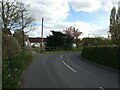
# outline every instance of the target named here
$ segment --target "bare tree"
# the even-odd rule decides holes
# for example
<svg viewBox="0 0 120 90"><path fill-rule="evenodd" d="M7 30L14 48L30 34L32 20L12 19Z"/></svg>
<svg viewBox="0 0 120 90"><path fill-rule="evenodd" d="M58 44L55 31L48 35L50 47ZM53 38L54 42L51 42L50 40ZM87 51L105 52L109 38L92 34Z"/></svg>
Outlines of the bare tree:
<svg viewBox="0 0 120 90"><path fill-rule="evenodd" d="M23 49L25 44L25 40L24 36L25 38L25 33L29 33L28 32L35 29L32 24L33 20L34 20L30 15L28 9L29 5L26 5L21 2L19 2L16 0L10 2L10 0L4 0L0 1L0 8L1 6L0 11L1 21L0 21L3 32L4 32L8 34L12 34L10 32L10 30L22 30L22 34L23 38L22 43L23 41ZM26 29L24 28L27 28L27 32L23 31Z"/></svg>
<svg viewBox="0 0 120 90"><path fill-rule="evenodd" d="M24 30L26 28L31 26L33 21L33 19L29 14L28 10L26 9L30 6L29 5L25 5L21 2L19 2L15 0L11 2L9 0L5 1L7 0L4 0L0 1L0 8L1 6L0 10L1 14L0 12L1 20L1 22L2 20L1 25L4 30L13 30L20 29Z"/></svg>

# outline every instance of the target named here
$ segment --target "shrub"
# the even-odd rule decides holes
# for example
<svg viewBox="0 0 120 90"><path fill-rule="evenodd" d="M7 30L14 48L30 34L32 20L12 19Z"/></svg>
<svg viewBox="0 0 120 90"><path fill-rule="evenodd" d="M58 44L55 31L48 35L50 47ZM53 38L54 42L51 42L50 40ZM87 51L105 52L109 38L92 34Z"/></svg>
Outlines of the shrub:
<svg viewBox="0 0 120 90"><path fill-rule="evenodd" d="M92 61L96 63L104 65L115 69L119 69L120 70L119 66L118 65L118 56L120 55L118 55L120 52L120 47L84 47L81 54L82 57Z"/></svg>
<svg viewBox="0 0 120 90"><path fill-rule="evenodd" d="M7 34L3 33L2 38L3 43L2 44L2 88L17 88L19 87L19 83L21 79L22 74L26 66L28 66L28 65L30 62L32 57L31 53L25 50L23 52L19 45L17 40L12 36L8 36Z"/></svg>
<svg viewBox="0 0 120 90"><path fill-rule="evenodd" d="M3 60L2 65L3 65L2 68L2 87L5 88L16 88L21 87L19 85L21 84L18 82L21 82L21 77L23 72L30 62L32 57L31 53L25 51L20 53L18 53L20 54L15 57L11 59L13 60L9 59Z"/></svg>
<svg viewBox="0 0 120 90"><path fill-rule="evenodd" d="M16 57L17 54L21 52L21 49L16 39L12 36L6 35L8 34L3 33L2 36L2 59L4 60L10 58L8 59L12 58L11 59L15 57Z"/></svg>

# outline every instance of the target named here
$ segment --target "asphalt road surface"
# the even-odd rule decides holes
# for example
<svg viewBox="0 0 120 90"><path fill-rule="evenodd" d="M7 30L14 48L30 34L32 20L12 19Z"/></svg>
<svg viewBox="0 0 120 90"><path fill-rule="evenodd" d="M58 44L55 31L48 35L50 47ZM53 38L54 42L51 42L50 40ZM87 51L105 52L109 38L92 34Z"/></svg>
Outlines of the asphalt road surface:
<svg viewBox="0 0 120 90"><path fill-rule="evenodd" d="M2 86L2 29L0 32L0 90L1 90Z"/></svg>
<svg viewBox="0 0 120 90"><path fill-rule="evenodd" d="M32 59L34 59L27 71L25 73L24 79L24 83L23 88L99 88L102 90L104 90L104 88L118 88L118 72L112 71L108 69L106 69L87 60L82 59L79 52L71 52L70 53L66 53L52 54L41 55L36 53L33 54L34 58Z"/></svg>

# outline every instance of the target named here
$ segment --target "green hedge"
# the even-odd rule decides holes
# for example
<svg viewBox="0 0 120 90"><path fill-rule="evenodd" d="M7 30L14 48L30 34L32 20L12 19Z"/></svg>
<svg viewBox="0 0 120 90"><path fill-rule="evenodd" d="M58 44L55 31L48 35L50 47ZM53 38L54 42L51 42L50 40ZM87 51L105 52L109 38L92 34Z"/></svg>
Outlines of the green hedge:
<svg viewBox="0 0 120 90"><path fill-rule="evenodd" d="M3 33L2 34L2 59L11 59L15 57L16 57L16 55L20 53L22 50L20 46L19 45L18 41L12 36L8 36L7 34Z"/></svg>
<svg viewBox="0 0 120 90"><path fill-rule="evenodd" d="M6 33L2 33L2 88L16 88L20 87L21 77L23 73L23 72L28 65L31 61L32 60L32 56L30 51L26 49L24 50L20 49L22 48L20 47L18 42L13 36L5 34Z"/></svg>
<svg viewBox="0 0 120 90"><path fill-rule="evenodd" d="M26 51L19 53L17 56L11 59L6 59L2 61L2 88L16 88L20 87L21 81L21 79L23 72L27 66L28 66L32 59L32 56L30 52Z"/></svg>
<svg viewBox="0 0 120 90"><path fill-rule="evenodd" d="M104 46L100 47L84 47L81 54L82 57L87 59L96 63L101 64L105 66L106 66L116 69L120 70L118 63L119 58L120 54L119 56L120 52L120 47L111 47L113 46L109 47L111 46L107 47L102 47Z"/></svg>

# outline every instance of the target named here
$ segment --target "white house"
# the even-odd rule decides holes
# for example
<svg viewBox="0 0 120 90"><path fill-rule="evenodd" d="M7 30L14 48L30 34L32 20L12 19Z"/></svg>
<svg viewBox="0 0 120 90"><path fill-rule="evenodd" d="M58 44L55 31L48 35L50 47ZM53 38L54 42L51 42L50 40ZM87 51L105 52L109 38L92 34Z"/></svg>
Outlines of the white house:
<svg viewBox="0 0 120 90"><path fill-rule="evenodd" d="M40 47L40 45L42 42L42 38L38 37L28 37L28 39L26 43L27 46L32 46L33 44L37 47ZM44 45L46 42L46 38L43 38L43 46L46 46Z"/></svg>

